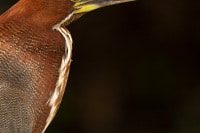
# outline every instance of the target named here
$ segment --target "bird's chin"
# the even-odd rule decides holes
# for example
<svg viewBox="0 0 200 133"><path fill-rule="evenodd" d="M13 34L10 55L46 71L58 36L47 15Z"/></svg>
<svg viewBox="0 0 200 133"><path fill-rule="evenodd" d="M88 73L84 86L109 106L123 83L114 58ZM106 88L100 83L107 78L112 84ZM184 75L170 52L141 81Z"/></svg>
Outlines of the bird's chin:
<svg viewBox="0 0 200 133"><path fill-rule="evenodd" d="M70 19L63 24L65 26L67 26L81 17L86 13L77 13L79 14L74 14Z"/></svg>

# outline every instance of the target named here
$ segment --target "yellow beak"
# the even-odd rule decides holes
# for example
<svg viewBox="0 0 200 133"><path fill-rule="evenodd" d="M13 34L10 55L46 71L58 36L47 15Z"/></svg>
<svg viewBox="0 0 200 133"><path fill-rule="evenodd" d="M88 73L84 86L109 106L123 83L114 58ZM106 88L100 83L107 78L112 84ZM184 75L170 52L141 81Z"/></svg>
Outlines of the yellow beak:
<svg viewBox="0 0 200 133"><path fill-rule="evenodd" d="M135 0L73 0L71 1L75 2L74 9L75 7L75 9L74 13L77 14L81 13L85 13L99 8L111 5L123 3L133 1Z"/></svg>

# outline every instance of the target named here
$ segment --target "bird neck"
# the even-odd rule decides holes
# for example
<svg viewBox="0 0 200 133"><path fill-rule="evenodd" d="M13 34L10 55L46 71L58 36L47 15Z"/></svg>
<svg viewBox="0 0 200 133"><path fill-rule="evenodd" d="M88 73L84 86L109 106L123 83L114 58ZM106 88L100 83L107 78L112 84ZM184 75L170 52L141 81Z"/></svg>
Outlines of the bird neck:
<svg viewBox="0 0 200 133"><path fill-rule="evenodd" d="M0 22L4 22L11 21L13 20L18 22L19 23L29 23L34 26L40 26L38 27L44 26L48 28L53 26L58 23L69 15L74 10L73 7L74 3L72 1L68 0L21 0L17 3L3 14L3 15L0 16Z"/></svg>

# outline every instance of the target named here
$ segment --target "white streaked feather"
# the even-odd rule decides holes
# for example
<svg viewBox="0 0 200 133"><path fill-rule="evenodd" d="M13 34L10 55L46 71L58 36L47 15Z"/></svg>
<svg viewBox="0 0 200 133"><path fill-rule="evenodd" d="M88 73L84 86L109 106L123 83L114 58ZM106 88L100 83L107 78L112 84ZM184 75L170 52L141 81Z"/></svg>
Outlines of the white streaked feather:
<svg viewBox="0 0 200 133"><path fill-rule="evenodd" d="M68 67L70 66L72 53L72 38L68 30L62 27L61 28L62 24L63 24L73 16L73 12L70 14L64 19L59 23L53 26L53 30L56 30L61 33L65 40L65 54L62 59L61 65L59 71L59 76L56 85L56 87L52 95L47 102L47 105L51 107L51 109L48 118L47 118L45 127L42 132L43 133L45 133L44 132L54 117L61 101L62 100L58 101L58 99L60 96L62 97L64 93L66 84L66 75L67 77L69 73L69 69Z"/></svg>

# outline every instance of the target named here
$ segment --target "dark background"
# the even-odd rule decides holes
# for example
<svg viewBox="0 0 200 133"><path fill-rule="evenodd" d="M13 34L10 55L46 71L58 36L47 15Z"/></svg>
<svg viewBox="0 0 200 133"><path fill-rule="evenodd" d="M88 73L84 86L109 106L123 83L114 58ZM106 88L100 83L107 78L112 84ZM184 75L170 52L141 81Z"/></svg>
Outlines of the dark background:
<svg viewBox="0 0 200 133"><path fill-rule="evenodd" d="M200 133L200 45L200 1L190 0L138 0L137 2L133 2L100 9L87 14L80 19L69 26L74 41L73 48L73 60L72 64L66 92L61 106L58 113L46 132L49 133L145 133ZM17 0L1 0L0 5L0 11L2 12L12 5Z"/></svg>

